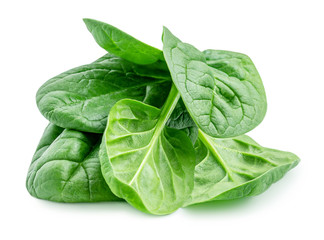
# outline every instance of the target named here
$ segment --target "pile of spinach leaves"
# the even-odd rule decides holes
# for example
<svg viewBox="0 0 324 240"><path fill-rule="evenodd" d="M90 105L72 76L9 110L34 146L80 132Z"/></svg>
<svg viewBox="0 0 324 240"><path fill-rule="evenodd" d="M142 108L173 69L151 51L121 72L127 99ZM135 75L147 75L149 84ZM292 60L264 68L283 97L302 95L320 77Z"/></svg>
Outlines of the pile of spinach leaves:
<svg viewBox="0 0 324 240"><path fill-rule="evenodd" d="M90 19L84 19L85 24L98 44L109 53L92 63L74 68L51 79L41 86L37 93L36 99L39 110L50 122L43 135L38 146L29 169L26 183L29 193L37 198L60 202L90 202L124 200L141 211L158 215L169 214L181 207L199 203L217 200L227 200L260 194L292 168L298 164L299 158L291 153L263 147L244 134L257 126L264 118L267 107L265 91L260 77L251 59L244 54L227 51L215 50L200 51L190 44L184 43L172 34L166 27L163 31L163 51L143 43L109 24Z"/></svg>

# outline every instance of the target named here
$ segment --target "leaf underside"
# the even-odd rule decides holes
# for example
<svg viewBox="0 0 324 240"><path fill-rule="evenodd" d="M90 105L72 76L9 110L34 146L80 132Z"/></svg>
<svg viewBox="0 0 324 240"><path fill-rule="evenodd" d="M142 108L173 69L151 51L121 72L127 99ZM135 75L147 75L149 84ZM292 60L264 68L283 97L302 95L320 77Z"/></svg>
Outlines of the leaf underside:
<svg viewBox="0 0 324 240"><path fill-rule="evenodd" d="M287 172L298 164L299 158L291 153L262 147L252 139L243 134L255 128L263 119L267 108L265 92L259 75L251 59L244 54L219 50L206 50L201 52L191 45L182 42L165 27L163 34L163 52L140 41L109 24L90 19L83 19L98 44L110 53L89 64L72 69L49 80L37 92L37 104L42 114L52 122L45 130L35 153L29 169L26 183L27 189L31 195L38 198L60 202L91 202L121 200L122 198L135 207L145 212L159 215L171 213L181 207L208 201L237 199L262 193ZM182 99L177 98L171 111L166 116L163 111L173 81Z"/></svg>
<svg viewBox="0 0 324 240"><path fill-rule="evenodd" d="M180 130L165 127L159 124L160 115L161 111L154 107L132 100L121 100L110 111L107 128L105 132L100 152L100 159L104 176L113 193L119 197L123 198L135 207L143 211L159 215L171 213L183 205L184 201L188 198L192 190L193 184L194 158L195 154L190 140L184 132Z"/></svg>
<svg viewBox="0 0 324 240"><path fill-rule="evenodd" d="M220 139L212 138L199 131L199 140L195 143L196 156L195 179L195 183L191 198L187 201L186 205L196 204L197 203L218 200L230 200L259 194L265 191L272 184L284 176L285 173L297 165L299 161L298 157L292 153L266 148L261 146L248 136L244 135L230 139Z"/></svg>

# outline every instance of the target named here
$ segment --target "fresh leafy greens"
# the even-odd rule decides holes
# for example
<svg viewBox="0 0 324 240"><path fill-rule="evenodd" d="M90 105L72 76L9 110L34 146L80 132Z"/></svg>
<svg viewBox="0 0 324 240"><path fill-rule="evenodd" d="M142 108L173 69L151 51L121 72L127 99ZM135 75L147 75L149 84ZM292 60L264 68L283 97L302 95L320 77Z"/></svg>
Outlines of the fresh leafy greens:
<svg viewBox="0 0 324 240"><path fill-rule="evenodd" d="M198 129L196 125L190 116L181 98L180 98L177 105L176 106L167 122L167 126L171 127L172 128L183 130L190 138L194 145L196 141L198 136Z"/></svg>
<svg viewBox="0 0 324 240"><path fill-rule="evenodd" d="M161 51L144 43L125 33L117 28L106 23L101 22L96 20L86 18L84 21L88 29L91 33L98 44L100 46L104 49L113 54L134 63L139 64L151 64L163 59L163 55Z"/></svg>
<svg viewBox="0 0 324 240"><path fill-rule="evenodd" d="M111 191L107 185L101 173L98 153L101 140L101 135L90 133L85 133L61 128L53 124L49 124L45 130L32 160L28 173L26 184L27 189L31 195L37 198L59 202L93 202L121 200L111 193Z"/></svg>
<svg viewBox="0 0 324 240"><path fill-rule="evenodd" d="M194 189L190 197L187 201L186 205L196 204L197 203L218 200L227 200L256 195L262 193L273 183L282 178L285 173L297 165L299 161L298 157L291 153L262 147L249 137L245 135L233 138L223 139L212 138L199 130L199 140L195 143L196 156L195 179Z"/></svg>
<svg viewBox="0 0 324 240"><path fill-rule="evenodd" d="M119 200L123 199L139 210L156 215L169 214L181 207L210 201L235 199L260 194L292 168L298 164L299 158L291 153L262 147L252 139L243 134L255 128L262 120L266 112L266 96L261 79L251 59L244 54L219 50L206 50L201 52L191 45L182 42L165 27L163 34L163 52L140 41L108 24L90 19L83 20L99 45L110 53L92 63L69 70L47 81L39 90L36 97L39 110L51 123L46 129L34 155L28 174L26 186L31 195L43 199L62 202L91 202Z"/></svg>
<svg viewBox="0 0 324 240"><path fill-rule="evenodd" d="M176 105L179 98L180 97L174 85L161 111L156 108L134 100L120 100L111 110L108 119L107 127L105 131L100 153L100 159L102 167L102 171L107 183L115 195L124 199L135 207L145 212L156 214L168 214L181 207L188 198L193 188L193 179L195 156L194 150L191 142L187 135L182 131L176 129L172 129L165 126L168 119Z"/></svg>
<svg viewBox="0 0 324 240"><path fill-rule="evenodd" d="M127 61L110 54L108 54L93 63L75 68L61 74L47 81L38 91L36 97L39 110L49 121L61 127L96 133L102 133L105 128L107 120L107 116L111 107L120 99L129 98L145 102L154 106L158 107L162 106L168 94L171 84L169 73L164 66L157 63L149 65L141 66Z"/></svg>
<svg viewBox="0 0 324 240"><path fill-rule="evenodd" d="M242 54L224 51L208 51L204 54L191 45L182 42L177 38L166 28L164 28L163 35L163 50L166 61L170 70L173 81L177 87L186 106L191 116L201 130L207 134L214 137L231 137L243 134L255 128L263 119L266 112L266 98L262 82L251 60L246 56ZM208 61L206 59L205 55L207 55Z"/></svg>

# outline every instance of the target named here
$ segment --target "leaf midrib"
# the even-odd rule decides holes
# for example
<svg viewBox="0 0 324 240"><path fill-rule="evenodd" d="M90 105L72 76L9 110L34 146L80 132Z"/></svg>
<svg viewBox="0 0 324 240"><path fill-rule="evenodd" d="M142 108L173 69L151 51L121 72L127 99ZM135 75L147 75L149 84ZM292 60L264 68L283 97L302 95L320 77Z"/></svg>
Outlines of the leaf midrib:
<svg viewBox="0 0 324 240"><path fill-rule="evenodd" d="M147 146L148 150L145 155L139 167L134 176L129 183L129 185L132 185L144 167L145 163L146 163L151 152L155 144L166 124L166 123L170 116L178 101L180 97L180 94L174 84L173 84L168 97L162 109L158 120L151 140Z"/></svg>
<svg viewBox="0 0 324 240"><path fill-rule="evenodd" d="M204 133L203 133L199 128L198 133L199 138L213 155L215 155L218 161L227 174L230 180L232 180L234 183L235 181L233 175L232 177L233 172L222 158L215 147L213 147L213 145L209 143L211 141L207 138L211 138L209 136Z"/></svg>
<svg viewBox="0 0 324 240"><path fill-rule="evenodd" d="M77 105L86 102L93 101L100 98L105 97L108 95L116 95L129 91L133 89L144 87L150 85L154 85L166 82L169 80L162 80L160 81L155 81L151 83L153 84L142 84L134 86L119 90L114 91L99 95L91 97L81 96L86 98L87 99L77 100L77 101L62 105L58 107L54 108L46 113L47 114L51 114L51 112L57 111L60 109L68 108L74 105ZM61 92L69 92L64 90L58 90L54 91L46 92L38 101L38 105L40 105L42 100L50 93L52 93L58 91ZM145 92L145 96L144 99L146 97L146 93ZM46 97L45 100L46 102Z"/></svg>

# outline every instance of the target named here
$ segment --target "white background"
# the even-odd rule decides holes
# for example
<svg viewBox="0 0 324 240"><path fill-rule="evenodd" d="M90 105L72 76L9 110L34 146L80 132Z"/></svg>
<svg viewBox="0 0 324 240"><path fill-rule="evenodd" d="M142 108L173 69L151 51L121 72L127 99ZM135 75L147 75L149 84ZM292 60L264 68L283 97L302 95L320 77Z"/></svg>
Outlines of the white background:
<svg viewBox="0 0 324 240"><path fill-rule="evenodd" d="M305 1L223 1L136 1L73 1L0 1L0 67L1 129L0 214L1 222L0 239L202 239L324 239L323 229L324 201L324 155L323 129L324 95L324 18L322 1L309 0ZM30 196L25 188L25 179L32 156L47 122L36 107L35 96L37 89L48 79L71 68L91 62L105 53L95 42L82 21L85 16L109 23L151 45L161 48L161 34L163 25L167 26L176 36L202 50L209 48L228 50L245 53L251 57L260 72L267 93L268 111L265 120L249 134L262 145L296 153L301 159L300 164L266 192L259 196L230 203L215 203L181 209L171 215L160 217L145 214L124 203L66 204L38 200Z"/></svg>

